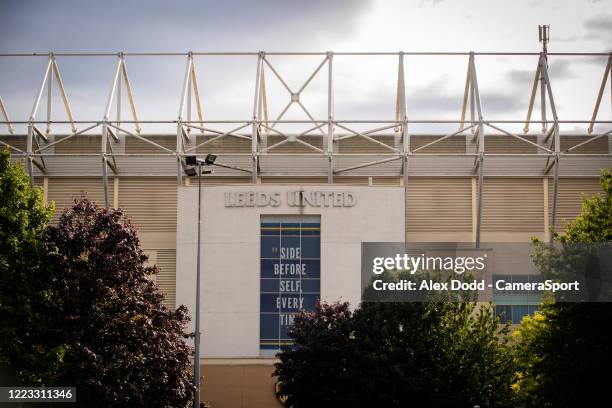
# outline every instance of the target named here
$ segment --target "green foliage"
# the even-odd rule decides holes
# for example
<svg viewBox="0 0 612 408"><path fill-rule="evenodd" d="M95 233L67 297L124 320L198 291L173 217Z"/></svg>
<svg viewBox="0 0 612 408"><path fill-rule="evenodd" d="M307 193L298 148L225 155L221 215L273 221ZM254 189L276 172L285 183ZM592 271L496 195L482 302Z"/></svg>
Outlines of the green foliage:
<svg viewBox="0 0 612 408"><path fill-rule="evenodd" d="M297 316L290 334L296 344L280 352L276 372L281 382L281 393L288 398L286 406L303 407L336 406L345 407L397 406L460 407L479 405L494 407L511 406L512 356L506 344L506 328L500 329L488 306L477 307L475 303L434 302L428 303L390 303L363 303L354 313L350 312L348 304L321 305L316 311Z"/></svg>
<svg viewBox="0 0 612 408"><path fill-rule="evenodd" d="M156 267L146 265L147 258L141 249L135 229L124 217L122 211L101 209L84 199L63 214L58 226L47 226L54 207L44 205L42 191L31 189L22 165L12 163L8 150L0 150L0 322L0 364L25 385L46 386L77 386L78 406L91 407L129 406L134 407L164 406L185 407L192 403L194 390L190 358L191 350L186 343L184 331L188 319L186 307L182 306L175 311L168 310L162 303L163 297L149 276L157 272Z"/></svg>
<svg viewBox="0 0 612 408"><path fill-rule="evenodd" d="M0 149L0 323L0 364L9 364L16 374L30 383L40 383L40 374L26 375L26 372L41 372L61 360L62 349L48 350L41 346L44 336L43 327L48 327L48 316L46 312L49 308L51 277L41 267L43 259L43 249L42 238L45 226L53 211L53 207L44 204L42 191L38 188L30 188L29 180L21 164L13 163L8 148Z"/></svg>
<svg viewBox="0 0 612 408"><path fill-rule="evenodd" d="M564 234L557 236L561 242L579 242L583 243L606 242L612 241L612 169L605 169L600 178L600 182L603 192L590 198L583 198L581 214L566 226Z"/></svg>
<svg viewBox="0 0 612 408"><path fill-rule="evenodd" d="M612 305L608 303L556 303L549 297L542 304L539 311L533 318L527 317L522 321L520 329L515 333L517 340L515 355L517 371L513 386L521 406L528 407L558 407L597 406L608 398L609 376L605 374L612 363L612 353L609 348L612 343L612 331L608 330L612 323ZM582 213L566 226L564 233L555 235L555 240L562 244L553 250L540 242L535 241L535 263L543 274L550 274L552 270L573 261L575 243L611 242L612 238L612 173L609 169L602 173L601 182L603 193L582 200ZM589 269L587 273L597 273Z"/></svg>
<svg viewBox="0 0 612 408"><path fill-rule="evenodd" d="M56 325L47 329L47 347L60 347L63 351L63 363L48 381L52 384L73 385L77 387L79 404L90 407L134 406L138 407L159 406L185 407L192 401L194 390L190 359L191 350L185 342L184 330L188 319L187 310L183 305L173 312L162 304L163 296L149 276L157 272L156 266L146 266L147 257L141 249L135 229L124 217L122 211L103 209L84 199L63 214L57 227L49 227L46 243L48 273L56 277L52 292Z"/></svg>

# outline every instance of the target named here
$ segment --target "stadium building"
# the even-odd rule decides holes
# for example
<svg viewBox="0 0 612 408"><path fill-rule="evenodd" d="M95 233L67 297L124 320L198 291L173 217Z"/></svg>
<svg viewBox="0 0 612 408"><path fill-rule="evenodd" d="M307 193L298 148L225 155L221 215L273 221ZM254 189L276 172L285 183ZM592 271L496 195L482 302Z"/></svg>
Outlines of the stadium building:
<svg viewBox="0 0 612 408"><path fill-rule="evenodd" d="M556 115L553 78L548 77L547 60L556 54L532 54L535 76L526 119L488 120L478 87L476 53L455 53L468 62L464 96L455 121L415 120L405 108L410 94L404 83L404 61L410 53L388 53L396 65L397 97L393 120L342 120L334 115L334 62L350 54L313 53L321 62L300 90L287 87L287 104L304 107L304 120L285 120L282 111L275 119L268 118L266 81L284 80L274 63L275 55L262 53L243 54L251 59L253 71L252 117L229 121L203 120L195 67L196 58L205 54L179 54L187 60L178 117L169 121L139 121L127 69L129 54L112 54L116 64L104 115L90 122L73 118L57 61L61 54L42 55L47 67L29 119L10 121L8 100L3 106L1 145L9 145L16 160L23 161L34 184L43 187L45 199L57 203L54 219L77 198L86 196L103 206L122 207L138 230L143 249L161 271L155 278L170 308L182 303L195 310L198 228L198 178L187 156L209 157L213 173L202 175L201 208L201 310L203 397L215 407L274 406L274 353L289 340L286 334L296 310L312 308L318 298L328 301L345 300L356 306L360 298L360 252L362 241L417 242L527 242L534 236L544 240L580 212L581 196L599 192L598 176L603 168L612 168L612 121L597 120L611 62L599 91L593 90L595 108L592 117L572 123L582 131L567 131L567 123ZM302 90L318 75L326 80L326 118L313 118L300 99ZM497 312L514 323L537 307L537 301L496 305ZM51 121L51 95L57 92L63 103L54 110L66 112L67 121ZM147 133L140 128L155 122L164 123L177 129L171 133ZM130 118L119 118L122 103L130 109ZM411 130L424 124L448 130ZM63 125L66 133L52 130Z"/></svg>

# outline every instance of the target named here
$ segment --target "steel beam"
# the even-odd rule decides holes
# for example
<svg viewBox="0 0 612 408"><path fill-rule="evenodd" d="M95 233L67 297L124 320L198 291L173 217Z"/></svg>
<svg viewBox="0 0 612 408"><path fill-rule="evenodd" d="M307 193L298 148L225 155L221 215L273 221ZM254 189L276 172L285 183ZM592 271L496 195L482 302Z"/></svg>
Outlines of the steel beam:
<svg viewBox="0 0 612 408"><path fill-rule="evenodd" d="M594 141L603 137L610 135L612 132L612 130L605 132L590 138L587 140L569 148L564 151L568 153L570 152Z"/></svg>
<svg viewBox="0 0 612 408"><path fill-rule="evenodd" d="M393 157L387 158L361 164L348 167L335 170L334 173L337 174L353 170L372 166L389 162L401 159L405 156L395 156Z"/></svg>
<svg viewBox="0 0 612 408"><path fill-rule="evenodd" d="M534 105L537 88L538 81L540 77L540 64L538 61L537 67L535 72L535 76L532 84L532 88L530 96L527 114L523 130L524 134L529 132L529 125L531 122L531 118Z"/></svg>
<svg viewBox="0 0 612 408"><path fill-rule="evenodd" d="M608 58L604 73L600 87L591 119L590 123L587 130L590 135L592 133L599 109L602 98L605 88L607 81L609 75L612 70L612 54L611 52ZM611 99L612 97L612 79L611 81ZM612 108L612 99L611 101L611 110Z"/></svg>
<svg viewBox="0 0 612 408"><path fill-rule="evenodd" d="M10 120L6 106L1 96L0 97L0 111L2 114L5 120L9 132L12 136L15 132L15 130Z"/></svg>
<svg viewBox="0 0 612 408"><path fill-rule="evenodd" d="M39 87L37 95L34 102L32 110L30 116L29 121L32 122L34 121L40 102L44 88L49 76L51 68L52 62L51 54L50 54L43 78Z"/></svg>
<svg viewBox="0 0 612 408"><path fill-rule="evenodd" d="M72 132L77 132L77 128L75 122L65 89L60 73L58 65L54 55L52 55L52 68L64 106L66 113L71 125ZM49 78L49 87L51 87L51 75Z"/></svg>

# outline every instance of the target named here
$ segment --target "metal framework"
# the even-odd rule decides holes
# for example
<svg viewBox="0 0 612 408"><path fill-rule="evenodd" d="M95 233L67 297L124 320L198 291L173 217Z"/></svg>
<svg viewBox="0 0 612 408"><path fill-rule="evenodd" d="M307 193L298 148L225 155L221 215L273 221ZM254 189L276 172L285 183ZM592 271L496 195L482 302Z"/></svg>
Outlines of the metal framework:
<svg viewBox="0 0 612 408"><path fill-rule="evenodd" d="M7 126L8 136L16 138L14 124L27 124L26 150L4 141L0 143L12 149L16 158L24 158L31 182L37 174L47 175L53 172L45 159L62 156L100 158L105 201L109 205L109 168L115 176L122 174L121 161L133 156L165 158L175 160L177 183L182 185L185 157L219 140L233 138L250 142L251 153L235 153L222 155L215 165L237 174L247 174L255 184L261 175L275 175L262 170L262 161L281 156L295 159L314 158L325 160L327 183L333 183L335 176L349 175L360 169L371 169L397 162L400 167L389 167L385 175L399 175L407 192L411 167L418 166L422 158L428 158L430 166L458 157L472 161L470 174L477 180L477 202L476 243L480 241L485 163L496 166L503 157L510 161L527 158L538 163L540 176L553 178L551 225L555 226L560 168L561 163L580 160L596 168L612 166L610 147L600 154L577 153L576 149L612 134L612 121L597 120L603 95L608 82L612 91L612 54L594 53L548 53L545 47L542 53L414 52L372 53L335 53L330 51L317 53L208 53L198 52L176 53L90 53L0 54L0 58L23 57L43 57L48 61L29 118L23 121L11 121L4 101L0 98L1 125ZM334 59L346 56L367 56L397 56L397 93L394 120L338 120L334 114ZM420 56L448 56L467 57L467 72L459 120L424 120L408 117L404 66L406 58L415 60ZM255 66L252 117L236 120L206 120L203 111L194 60L199 56L251 56ZM476 60L478 56L529 56L537 60L533 84L525 120L486 120L478 84ZM128 75L127 57L153 56L186 58L186 63L177 118L169 120L139 120L132 88ZM589 56L608 56L607 62L591 118L587 120L559 120L548 69L548 56L580 57ZM57 62L57 57L116 57L117 61L105 109L101 119L76 121L73 116ZM270 56L321 56L321 61L298 89L291 88ZM327 118L315 118L300 97L315 77L327 73ZM93 132L101 134L101 148L98 154L78 153L57 154L51 148L69 139ZM417 123L458 125L457 130L418 147L412 148L409 126ZM607 129L563 151L561 147L561 133L559 127L561 123L586 124L589 136L597 124ZM537 153L488 153L485 140L496 135L503 135L534 147ZM176 147L172 149L153 140L152 135L142 135L142 123L176 124ZM288 102L275 118L269 118L269 93L266 87L266 75L278 80L289 96ZM133 138L155 147L159 153L135 153L113 152L113 146L123 138ZM365 140L385 153L339 153L337 143L352 138ZM425 149L451 138L464 138L471 147L460 153L427 153ZM52 93L54 79L68 120L62 121L52 120ZM506 124L522 124L525 135L531 124L541 124L541 133L536 142L506 129ZM294 104L305 114L305 120L285 120L285 113ZM121 120L122 87L126 93L131 113L131 120ZM51 140L52 125L57 123L70 124L71 132L66 135L55 135ZM291 123L307 126L304 132L293 133L280 130L278 125ZM282 145L301 146L309 153L277 153ZM35 117L47 88L46 121ZM540 93L540 119L531 118L538 88ZM281 141L268 145L262 144L262 139L271 135L281 137ZM381 136L397 138L394 146L383 142ZM192 130L198 131L204 141L197 143ZM301 175L292 172L290 163L282 175ZM231 125L231 130L214 129L219 124ZM312 143L312 137L322 138L319 146ZM113 102L116 106L116 118L111 118ZM365 125L374 126L367 130L356 130ZM134 125L134 131L128 130L126 125ZM191 118L195 107L196 119ZM548 107L552 118L547 117Z"/></svg>

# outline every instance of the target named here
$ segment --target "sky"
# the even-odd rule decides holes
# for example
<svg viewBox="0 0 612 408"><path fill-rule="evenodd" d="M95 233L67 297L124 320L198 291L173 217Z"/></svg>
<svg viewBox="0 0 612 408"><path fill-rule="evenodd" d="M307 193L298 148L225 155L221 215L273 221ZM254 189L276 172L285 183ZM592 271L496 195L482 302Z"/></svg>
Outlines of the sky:
<svg viewBox="0 0 612 408"><path fill-rule="evenodd" d="M549 52L612 52L612 0L577 0L571 1L525 0L506 1L490 0L457 1L445 0L322 0L196 1L64 0L48 1L0 0L0 53L95 52L184 52L188 51L277 52L375 52L420 51L540 52L537 24L550 24ZM398 56L337 56L333 59L335 119L342 120L394 120L398 69ZM408 119L420 120L459 119L468 59L464 56L406 56L404 61ZM194 60L206 120L249 120L252 112L257 57L251 56L199 57ZM485 120L524 119L538 56L477 56L475 61ZM186 61L186 57L129 57L125 58L140 120L176 120ZM549 57L549 73L560 120L589 120L607 61L605 57ZM76 120L100 120L103 116L117 57L57 57L57 61ZM12 120L28 120L46 62L44 57L0 57L0 92ZM269 56L269 61L293 91L299 89L324 56ZM327 119L327 72L324 66L300 96L300 101L316 119ZM265 70L270 118L277 117L291 97L269 68ZM612 120L610 86L606 88L599 119ZM53 97L53 118L60 121L66 118L57 91ZM411 131L447 131L448 125L413 125ZM294 103L283 119L308 119ZM145 132L174 132L173 126L143 125ZM46 97L42 101L36 119L46 119ZM567 131L583 132L586 125L563 125ZM129 117L128 103L123 103L122 117Z"/></svg>

